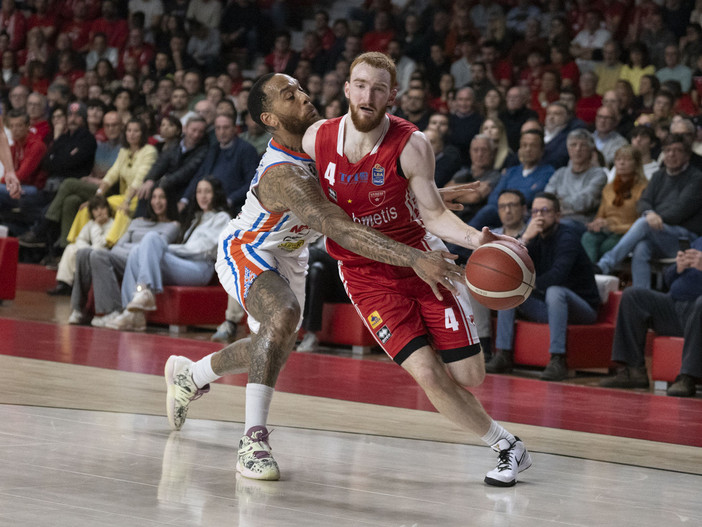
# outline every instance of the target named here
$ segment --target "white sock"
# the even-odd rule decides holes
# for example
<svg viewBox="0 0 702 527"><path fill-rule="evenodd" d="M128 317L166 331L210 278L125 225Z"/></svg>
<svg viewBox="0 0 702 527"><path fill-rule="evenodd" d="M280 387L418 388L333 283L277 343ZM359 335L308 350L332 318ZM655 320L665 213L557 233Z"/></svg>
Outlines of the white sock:
<svg viewBox="0 0 702 527"><path fill-rule="evenodd" d="M201 359L193 364L191 370L193 381L198 388L201 388L210 383L220 378L220 376L216 375L213 370L211 364L211 359L214 354L213 353Z"/></svg>
<svg viewBox="0 0 702 527"><path fill-rule="evenodd" d="M268 414L274 391L274 388L261 384L249 383L246 385L245 416L245 433L252 427L257 426L266 426Z"/></svg>
<svg viewBox="0 0 702 527"><path fill-rule="evenodd" d="M515 437L511 434L499 424L496 421L492 420L490 428L487 434L486 434L481 438L487 445L491 446L495 444L502 439L507 439L511 443L515 442Z"/></svg>

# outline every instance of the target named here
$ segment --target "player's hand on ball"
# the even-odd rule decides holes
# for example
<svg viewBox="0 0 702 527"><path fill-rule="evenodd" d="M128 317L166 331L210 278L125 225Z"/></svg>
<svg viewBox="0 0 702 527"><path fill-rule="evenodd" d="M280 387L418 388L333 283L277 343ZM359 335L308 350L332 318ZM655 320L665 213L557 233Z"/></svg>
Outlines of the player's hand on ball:
<svg viewBox="0 0 702 527"><path fill-rule="evenodd" d="M463 280L463 273L462 269L453 263L446 261L446 259L455 260L457 256L444 251L432 251L428 252L421 252L414 263L413 269L418 276L430 286L438 300L443 300L443 297L438 286L443 286L451 292L455 294L457 291L453 283L454 280Z"/></svg>

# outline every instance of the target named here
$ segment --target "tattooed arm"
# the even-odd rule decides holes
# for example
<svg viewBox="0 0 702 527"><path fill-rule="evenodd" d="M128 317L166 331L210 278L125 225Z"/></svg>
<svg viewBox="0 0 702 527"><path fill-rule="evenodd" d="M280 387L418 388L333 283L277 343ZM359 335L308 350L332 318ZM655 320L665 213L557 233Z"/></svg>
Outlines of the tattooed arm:
<svg viewBox="0 0 702 527"><path fill-rule="evenodd" d="M266 209L279 212L290 210L311 228L327 236L346 249L370 259L391 265L411 267L419 277L430 285L438 299L442 298L438 285L439 283L454 293L455 289L449 280L462 280L462 270L454 264L446 261L446 258L455 259L454 255L441 251L425 252L397 242L375 230L355 222L339 207L326 199L316 178L299 167L291 164L282 164L270 168L260 182L258 188L258 198Z"/></svg>

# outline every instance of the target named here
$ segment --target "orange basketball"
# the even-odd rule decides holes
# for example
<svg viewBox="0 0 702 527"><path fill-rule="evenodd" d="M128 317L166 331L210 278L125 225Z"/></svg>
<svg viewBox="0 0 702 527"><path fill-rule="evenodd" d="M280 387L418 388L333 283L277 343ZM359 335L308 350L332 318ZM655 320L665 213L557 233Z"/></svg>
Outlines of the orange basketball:
<svg viewBox="0 0 702 527"><path fill-rule="evenodd" d="M472 294L478 302L491 309L500 310L510 309L519 305L528 298L534 286L535 272L533 263L525 247L516 242L499 240L480 246L473 252L468 261L465 268L466 282Z"/></svg>

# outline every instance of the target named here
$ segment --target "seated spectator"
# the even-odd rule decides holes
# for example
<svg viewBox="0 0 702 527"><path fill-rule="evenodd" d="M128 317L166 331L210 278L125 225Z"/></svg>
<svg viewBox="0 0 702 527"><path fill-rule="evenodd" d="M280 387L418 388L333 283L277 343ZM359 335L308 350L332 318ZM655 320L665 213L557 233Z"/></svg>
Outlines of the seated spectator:
<svg viewBox="0 0 702 527"><path fill-rule="evenodd" d="M93 249L106 247L105 237L113 222L112 211L105 197L100 195L95 195L89 200L88 209L91 219L81 230L75 242L68 245L62 255L58 267L55 287L46 292L50 295L71 295L76 265L76 253L81 249L88 248Z"/></svg>
<svg viewBox="0 0 702 527"><path fill-rule="evenodd" d="M582 121L592 129L595 123L595 117L598 109L602 104L602 96L597 93L596 89L598 82L598 76L593 72L585 72L580 77L579 85L580 91L580 98L576 101L575 110L576 117Z"/></svg>
<svg viewBox="0 0 702 527"><path fill-rule="evenodd" d="M577 129L570 132L567 139L567 148L570 160L568 165L557 170L551 177L545 187L545 192L551 193L557 196L560 204L560 223L568 225L581 236L586 231L586 224L592 220L600 203L602 190L607 181L607 176L602 168L593 164L594 142L591 134L586 129Z"/></svg>
<svg viewBox="0 0 702 527"><path fill-rule="evenodd" d="M621 147L629 142L615 131L619 121L619 113L607 106L602 106L597 110L595 124L595 131L593 135L595 145L598 151L602 153L607 167L611 166L614 160L614 153Z"/></svg>
<svg viewBox="0 0 702 527"><path fill-rule="evenodd" d="M670 134L678 134L682 136L685 141L689 144L691 151L690 164L702 172L702 157L693 151L692 149L695 139L697 133L697 129L694 123L689 119L685 119L678 115L674 117L670 125Z"/></svg>
<svg viewBox="0 0 702 527"><path fill-rule="evenodd" d="M536 195L532 204L531 220L521 238L533 260L536 273L535 287L528 299L516 308L498 312L495 347L497 353L485 367L488 373L503 373L511 371L513 364L513 346L515 318L518 314L526 319L541 323L548 323L550 336L549 350L551 360L541 375L542 380L559 381L567 377L566 355L566 337L568 324L593 324L597 319L600 298L593 272L580 241L580 235L566 225L560 223L560 211L559 200L555 195L543 192Z"/></svg>
<svg viewBox="0 0 702 527"><path fill-rule="evenodd" d="M120 315L122 306L120 288L120 283L130 251L140 242L147 232L155 232L162 236L168 243L174 243L179 231L178 215L175 201L169 202L166 194L163 189L156 187L153 191L144 217L133 219L126 232L111 249L96 249L78 250L76 257L76 268L71 299L72 310L68 324L81 324L87 321L88 314L86 308L89 290L93 288L96 317L92 317L91 326L102 327Z"/></svg>
<svg viewBox="0 0 702 527"><path fill-rule="evenodd" d="M20 109L15 109L8 112L8 125L13 138L13 143L11 147L12 160L15 174L21 186L22 195L26 197L35 195L43 189L46 178L46 172L42 169L41 162L47 149L39 137L30 133L30 125L29 116ZM20 206L20 199L13 199L4 183L0 187L0 212L4 215L12 209Z"/></svg>
<svg viewBox="0 0 702 527"><path fill-rule="evenodd" d="M494 169L494 159L497 147L490 137L484 134L477 134L471 142L470 148L471 166L466 167L457 172L445 188L450 191L450 187L466 183L479 182L478 188L456 195L442 194L444 200L462 204L463 209L455 213L465 222L469 222L473 217L487 202L488 197L495 187L500 179L500 172ZM457 245L457 251L462 250ZM467 257L467 253L462 253Z"/></svg>
<svg viewBox="0 0 702 527"><path fill-rule="evenodd" d="M422 130L426 129L431 111L428 105L428 100L426 91L421 88L416 88L410 87L402 97L400 107L396 113L397 116L407 120Z"/></svg>
<svg viewBox="0 0 702 527"><path fill-rule="evenodd" d="M473 89L469 87L464 87L457 91L453 110L449 117L449 129L447 142L457 147L462 156L462 163L466 165L470 164L469 151L470 140L478 133L483 120L476 108L476 101Z"/></svg>
<svg viewBox="0 0 702 527"><path fill-rule="evenodd" d="M637 204L637 211L641 215L613 249L604 254L596 264L598 273L611 274L619 264L633 251L631 267L633 286L643 288L651 288L651 260L657 258L670 258L675 256L678 248L678 239L682 237L694 240L702 233L702 173L690 165L691 146L679 134L670 134L663 143L664 165L652 178Z"/></svg>
<svg viewBox="0 0 702 527"><path fill-rule="evenodd" d="M545 144L542 162L548 164L557 169L567 165L569 161L566 144L568 135L572 130L585 127L584 123L575 117L566 105L561 102L554 102L548 105L544 122L544 140Z"/></svg>
<svg viewBox="0 0 702 527"><path fill-rule="evenodd" d="M533 110L527 107L527 98L522 88L518 87L512 87L506 92L505 103L505 110L499 113L498 117L504 124L508 139L509 147L514 151L518 150L521 131L521 127L527 120L537 118L537 113Z"/></svg>
<svg viewBox="0 0 702 527"><path fill-rule="evenodd" d="M202 164L208 150L208 146L205 133L206 123L202 117L196 116L188 120L183 137L170 148L164 148L148 172L137 193L137 197L140 201L136 216L141 215L138 210L145 210L153 188L160 187L168 194L169 200L175 203L180 199L191 180ZM169 123L173 120L179 125L180 121L174 117L170 116L163 120Z"/></svg>
<svg viewBox="0 0 702 527"><path fill-rule="evenodd" d="M119 192L108 197L108 201L115 212L115 222L107 237L107 246L112 246L126 230L131 215L135 210L137 203L136 195L146 175L157 159L157 152L155 148L147 143L148 136L143 122L133 118L127 124L122 141L122 146L115 162L105 175L94 192L98 195L106 194L114 184L119 184ZM87 211L83 208L76 215L67 238L69 242L73 241L82 227L87 221Z"/></svg>
<svg viewBox="0 0 702 527"><path fill-rule="evenodd" d="M215 120L215 132L217 139L217 143L210 146L204 160L196 174L192 178L179 203L180 211L194 198L198 182L205 177L213 177L221 182L226 195L229 208L234 214L238 213L243 204L258 163L258 154L252 145L238 137L235 125L235 117L228 115L219 115Z"/></svg>
<svg viewBox="0 0 702 527"><path fill-rule="evenodd" d="M504 108L504 102L502 94L498 89L494 88L489 90L488 90L483 99L483 111L485 119L497 119L499 114Z"/></svg>
<svg viewBox="0 0 702 527"><path fill-rule="evenodd" d="M560 79L557 72L545 69L541 75L541 80L538 91L532 91L531 102L531 108L536 111L540 121L545 123L546 112L550 104L558 100L560 95Z"/></svg>
<svg viewBox="0 0 702 527"><path fill-rule="evenodd" d="M50 126L47 119L47 111L48 107L45 95L33 91L28 97L26 107L30 122L30 132L43 141L50 131Z"/></svg>
<svg viewBox="0 0 702 527"><path fill-rule="evenodd" d="M641 42L633 42L628 49L628 61L624 64L620 73L619 79L629 81L633 87L635 95L640 96L640 86L642 78L647 75L654 76L656 67L649 63L647 46Z"/></svg>
<svg viewBox="0 0 702 527"><path fill-rule="evenodd" d="M582 237L582 243L588 256L593 263L598 261L607 252L613 248L630 228L639 216L636 205L648 183L644 173L641 153L634 146L626 145L620 148L615 155L615 160L613 170L613 181L607 184L602 190L600 205L597 213L594 219L586 225L587 230Z"/></svg>
<svg viewBox="0 0 702 527"><path fill-rule="evenodd" d="M623 65L619 59L620 50L616 40L610 40L603 46L602 50L603 60L595 65L594 72L598 79L596 93L603 96L606 91L614 89L618 80L619 80Z"/></svg>
<svg viewBox="0 0 702 527"><path fill-rule="evenodd" d="M646 180L650 181L654 173L658 171L660 166L657 160L652 157L652 150L657 143L657 139L654 131L651 127L638 125L632 130L631 137L631 144L641 155L641 161ZM612 182L615 174L615 170L608 172L608 181ZM615 157L615 165L616 163L616 155Z"/></svg>
<svg viewBox="0 0 702 527"><path fill-rule="evenodd" d="M620 364L616 376L604 379L600 382L600 386L612 388L648 388L649 382L645 364L645 351L648 329L652 329L658 335L684 338L680 373L673 384L667 388L668 396L691 397L696 393L696 384L702 377L702 336L700 332L702 325L702 238L693 241L691 248L678 250L675 264L666 270L665 277L670 286L669 292L665 293L634 287L624 290L618 312L612 351L612 360Z"/></svg>
<svg viewBox="0 0 702 527"><path fill-rule="evenodd" d="M226 196L220 181L209 176L198 182L196 196L186 214L177 243L170 244L161 236L152 232L146 234L138 245L130 253L127 261L121 288L124 312L106 326L112 329L138 331L143 331L146 326L145 311L156 310L156 294L162 292L165 285L203 286L209 284L213 276L219 234L231 218L227 210Z"/></svg>
<svg viewBox="0 0 702 527"><path fill-rule="evenodd" d="M246 129L239 137L251 144L256 150L260 158L265 151L272 136L266 130L253 120L247 110L244 114ZM333 116L336 117L343 115L341 104L339 100L331 101L338 105L338 114Z"/></svg>
<svg viewBox="0 0 702 527"><path fill-rule="evenodd" d="M512 189L503 189L498 198L498 212L502 226L496 228L492 231L497 234L503 234L520 239L526 227L525 219L527 215L526 199L520 191ZM490 362L493 348L492 333L492 323L491 310L477 302L472 302L473 311L476 327L486 363Z"/></svg>
<svg viewBox="0 0 702 527"><path fill-rule="evenodd" d="M680 51L676 44L671 44L665 47L665 66L656 72L656 76L662 84L667 81L674 80L679 82L683 93L687 93L691 90L692 76L692 72L690 68L680 63Z"/></svg>
<svg viewBox="0 0 702 527"><path fill-rule="evenodd" d="M442 188L452 179L454 175L461 167L461 161L460 154L456 148L452 145L446 145L442 136L437 130L427 129L423 132L431 144L435 159L435 169L434 176L435 182L438 188Z"/></svg>
<svg viewBox="0 0 702 527"><path fill-rule="evenodd" d="M93 35L91 43L91 48L86 57L86 69L89 70L94 69L100 59L107 59L114 67L118 67L118 57L119 51L117 48L108 46L108 43L106 33L98 32Z"/></svg>
<svg viewBox="0 0 702 527"><path fill-rule="evenodd" d="M493 142L496 148L493 168L501 173L508 168L519 164L519 160L516 154L510 149L507 138L506 131L502 122L496 118L487 118L481 126L480 133L489 136Z"/></svg>
<svg viewBox="0 0 702 527"><path fill-rule="evenodd" d="M487 204L477 213L468 224L480 230L484 226L492 227L499 226L499 217L497 209L497 200L501 191L506 188L519 190L524 194L529 208L535 195L543 190L554 171L553 167L545 164L541 161L543 150L543 136L537 131L530 130L522 133L518 154L521 164L512 167L507 170L489 196Z"/></svg>
<svg viewBox="0 0 702 527"><path fill-rule="evenodd" d="M62 201L53 203L59 189L65 179L78 179L91 174L97 145L95 139L87 128L87 109L83 103L72 103L67 109L67 118L62 119L65 110L61 108L52 113L53 135L55 139L49 147L42 161L42 167L48 175L43 190L35 195L25 195L20 200L20 209L25 217L37 220L38 224L18 238L21 245L27 247L44 247L52 245L58 237L62 215ZM52 204L43 216L41 211L48 203Z"/></svg>
<svg viewBox="0 0 702 527"><path fill-rule="evenodd" d="M583 61L588 61L597 60L598 54L600 58L604 45L612 39L612 35L608 30L601 27L602 17L601 12L597 9L590 9L586 14L584 27L575 37L571 42L570 53L575 57Z"/></svg>

